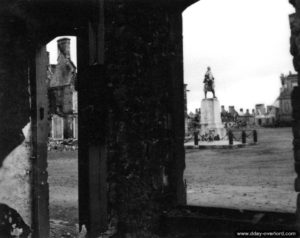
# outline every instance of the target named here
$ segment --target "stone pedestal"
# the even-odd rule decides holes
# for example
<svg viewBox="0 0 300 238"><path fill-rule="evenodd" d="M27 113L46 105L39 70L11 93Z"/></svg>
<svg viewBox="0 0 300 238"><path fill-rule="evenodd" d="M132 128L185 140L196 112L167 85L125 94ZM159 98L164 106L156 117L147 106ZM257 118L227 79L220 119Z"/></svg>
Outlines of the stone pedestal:
<svg viewBox="0 0 300 238"><path fill-rule="evenodd" d="M214 136L219 135L220 139L224 139L226 135L226 129L225 129L221 119L221 111L220 104L217 98L211 98L207 99L203 99L201 103L201 117L200 126L201 124L200 134L203 135L206 133L208 134L214 132Z"/></svg>

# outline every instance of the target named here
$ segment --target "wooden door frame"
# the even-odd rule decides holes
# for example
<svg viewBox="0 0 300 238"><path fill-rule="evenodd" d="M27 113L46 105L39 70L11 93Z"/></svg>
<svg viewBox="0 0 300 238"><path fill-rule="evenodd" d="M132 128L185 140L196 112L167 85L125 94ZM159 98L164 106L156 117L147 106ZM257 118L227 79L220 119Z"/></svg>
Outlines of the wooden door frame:
<svg viewBox="0 0 300 238"><path fill-rule="evenodd" d="M47 181L48 177L47 166L47 147L49 127L48 122L48 110L47 87L46 83L47 73L46 69L48 62L47 57L46 46L47 45L36 47L30 60L29 75L30 79L31 109L32 133L32 154L31 158L33 170L32 173L32 209L33 213L32 216L33 238L49 237L49 186Z"/></svg>
<svg viewBox="0 0 300 238"><path fill-rule="evenodd" d="M49 128L48 114L48 110L47 84L46 84L48 60L46 49L46 44L36 44L30 59L29 66L30 97L31 105L32 137L32 155L31 157L33 170L32 177L32 216L33 238L49 237L49 190L47 166L47 148ZM91 235L95 234L99 234L107 229L107 199L106 168L107 156L105 143L89 146L87 150L83 149L87 145L89 145L89 141L82 141L89 138L82 136L82 132L80 118L85 116L84 111L80 109L85 106L80 102L80 97L84 97L82 90L78 90L78 142L79 146L78 151L78 185L79 199L78 203L79 225L85 225ZM79 63L79 69L86 67L85 53L80 55L82 59ZM76 52L84 52L89 50L80 49L80 43ZM87 49L90 45L84 40L83 40ZM79 39L86 39L85 37L75 36Z"/></svg>

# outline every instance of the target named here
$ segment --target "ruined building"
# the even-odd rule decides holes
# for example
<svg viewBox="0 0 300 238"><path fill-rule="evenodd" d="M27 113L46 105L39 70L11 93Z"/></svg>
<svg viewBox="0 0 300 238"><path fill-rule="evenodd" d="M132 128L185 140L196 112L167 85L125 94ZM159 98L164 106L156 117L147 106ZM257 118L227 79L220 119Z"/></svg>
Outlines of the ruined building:
<svg viewBox="0 0 300 238"><path fill-rule="evenodd" d="M255 107L255 124L258 126L277 126L278 124L278 112L279 110L275 102L273 105L268 105L266 108L264 104L256 104Z"/></svg>
<svg viewBox="0 0 300 238"><path fill-rule="evenodd" d="M222 122L228 127L236 126L241 127L253 126L255 121L254 116L255 116L252 112L252 115L249 111L247 108L245 113L243 108L240 108L239 112L236 111L234 107L235 106L229 106L228 110L227 112L224 105L222 105L221 108L221 114Z"/></svg>
<svg viewBox="0 0 300 238"><path fill-rule="evenodd" d="M219 233L213 237L227 237L222 234L232 234L237 227L243 230L274 229L297 229L300 203L298 198L298 214L283 214L263 212L230 210L215 208L195 208L186 206L186 192L183 177L185 166L184 135L184 98L182 36L182 12L196 0L59 0L6 0L1 2L0 17L0 184L0 237L10 237L17 233L23 237L44 238L49 237L49 191L47 179L47 142L50 129L48 121L51 110L47 95L48 88L46 83L48 62L46 44L57 36L68 35L77 36L78 54L78 83L74 85L78 93L79 227L85 225L90 238L98 237L109 228L113 226L117 232L116 237L162 237L178 229L185 233L198 232L204 234ZM300 89L295 87L292 94L295 170L300 175ZM300 0L290 0L297 12L290 17L292 34L291 46L296 72L300 71ZM295 191L300 192L299 177L295 181ZM55 112L65 112L59 105ZM199 216L190 216L195 210Z"/></svg>
<svg viewBox="0 0 300 238"><path fill-rule="evenodd" d="M51 65L48 69L48 83L47 81L48 86L49 106L49 112L51 116L50 130L52 139L59 139L78 138L78 120L77 97L77 92L75 89L75 82L77 73L76 71L76 67L72 61L70 55L70 38L64 38L57 41L58 57L56 65Z"/></svg>
<svg viewBox="0 0 300 238"><path fill-rule="evenodd" d="M279 124L282 125L291 125L293 120L292 113L292 104L291 97L294 87L298 86L298 76L299 75L290 73L287 75L281 75L281 83L280 94L278 99L279 103L279 111L278 116Z"/></svg>

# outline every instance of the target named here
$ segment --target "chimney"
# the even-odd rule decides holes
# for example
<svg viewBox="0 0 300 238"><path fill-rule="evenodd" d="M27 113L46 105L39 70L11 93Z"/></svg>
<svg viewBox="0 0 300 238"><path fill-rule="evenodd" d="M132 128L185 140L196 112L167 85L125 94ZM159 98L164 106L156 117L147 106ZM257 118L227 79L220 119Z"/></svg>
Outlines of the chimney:
<svg viewBox="0 0 300 238"><path fill-rule="evenodd" d="M242 109L241 107L240 112L243 112L243 108Z"/></svg>
<svg viewBox="0 0 300 238"><path fill-rule="evenodd" d="M57 39L58 52L58 56L61 52L66 58L70 58L70 39L68 38L63 38L58 40Z"/></svg>

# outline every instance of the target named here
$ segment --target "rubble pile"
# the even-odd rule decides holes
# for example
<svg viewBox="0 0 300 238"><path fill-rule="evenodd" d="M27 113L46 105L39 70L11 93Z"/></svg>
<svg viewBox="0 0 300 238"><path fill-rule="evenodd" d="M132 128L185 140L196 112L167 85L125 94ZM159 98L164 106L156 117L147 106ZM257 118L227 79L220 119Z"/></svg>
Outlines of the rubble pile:
<svg viewBox="0 0 300 238"><path fill-rule="evenodd" d="M48 145L48 151L54 150L63 151L73 151L78 150L78 139L69 138L69 139L56 140L50 139L49 138Z"/></svg>

